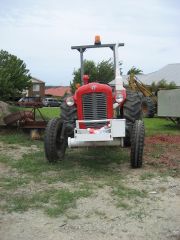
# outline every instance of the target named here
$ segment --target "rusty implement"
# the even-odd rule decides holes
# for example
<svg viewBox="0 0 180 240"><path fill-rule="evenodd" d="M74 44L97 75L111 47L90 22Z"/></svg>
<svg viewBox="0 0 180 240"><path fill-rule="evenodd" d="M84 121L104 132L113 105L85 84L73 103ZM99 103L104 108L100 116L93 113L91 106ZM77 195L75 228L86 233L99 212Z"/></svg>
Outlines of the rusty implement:
<svg viewBox="0 0 180 240"><path fill-rule="evenodd" d="M4 119L5 124L9 126L16 125L19 127L23 128L32 129L44 129L46 126L47 122L41 112L39 108L43 107L41 103L33 103L27 102L29 103L25 103L19 104L20 106L32 108L31 110L24 111L20 111L7 115ZM39 114L40 119L37 119L37 111Z"/></svg>
<svg viewBox="0 0 180 240"><path fill-rule="evenodd" d="M18 122L19 121L29 121L27 120L32 121L33 119L33 113L30 111L19 111L8 115L3 119L6 125L12 125Z"/></svg>

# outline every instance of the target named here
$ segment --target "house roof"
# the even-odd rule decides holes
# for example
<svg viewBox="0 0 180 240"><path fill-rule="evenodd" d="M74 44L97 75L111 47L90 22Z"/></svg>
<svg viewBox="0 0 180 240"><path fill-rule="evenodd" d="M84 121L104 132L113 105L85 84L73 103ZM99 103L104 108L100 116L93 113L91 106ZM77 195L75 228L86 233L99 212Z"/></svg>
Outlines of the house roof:
<svg viewBox="0 0 180 240"><path fill-rule="evenodd" d="M49 88L45 90L45 95L49 95L57 97L61 97L64 96L65 93L69 93L71 92L71 88L68 86L63 86L59 87L55 87Z"/></svg>
<svg viewBox="0 0 180 240"><path fill-rule="evenodd" d="M45 83L45 82L34 77L31 78L32 83Z"/></svg>
<svg viewBox="0 0 180 240"><path fill-rule="evenodd" d="M173 64L169 64L157 71L147 74L139 75L138 78L144 83L148 85L149 85L153 82L157 83L163 79L167 81L168 83L173 82L178 86L180 86L180 63L177 63Z"/></svg>
<svg viewBox="0 0 180 240"><path fill-rule="evenodd" d="M180 63L175 63L173 64L169 64L158 70L154 72L147 74L145 74L137 75L138 79L144 83L144 84L151 85L153 81L154 82L156 83L162 80L163 79L167 81L167 83L174 82L178 86L180 86ZM127 84L127 81L128 75L124 75L122 76L124 84ZM114 80L109 83L110 85L114 85L115 84Z"/></svg>

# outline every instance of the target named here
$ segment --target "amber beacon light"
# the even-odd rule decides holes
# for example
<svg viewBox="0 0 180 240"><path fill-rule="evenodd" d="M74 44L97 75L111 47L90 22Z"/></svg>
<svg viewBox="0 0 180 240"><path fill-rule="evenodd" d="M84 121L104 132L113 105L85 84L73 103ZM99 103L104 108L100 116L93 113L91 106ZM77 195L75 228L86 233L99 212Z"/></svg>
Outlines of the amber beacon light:
<svg viewBox="0 0 180 240"><path fill-rule="evenodd" d="M95 38L95 44L101 44L101 42L100 35L96 35Z"/></svg>

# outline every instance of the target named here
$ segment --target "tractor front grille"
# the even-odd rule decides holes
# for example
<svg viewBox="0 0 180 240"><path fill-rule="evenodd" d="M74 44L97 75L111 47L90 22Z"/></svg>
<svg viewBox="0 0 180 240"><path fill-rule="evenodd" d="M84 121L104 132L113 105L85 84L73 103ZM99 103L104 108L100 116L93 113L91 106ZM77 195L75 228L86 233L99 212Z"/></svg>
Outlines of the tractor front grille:
<svg viewBox="0 0 180 240"><path fill-rule="evenodd" d="M107 119L107 107L106 94L97 92L98 93L92 93L84 94L82 97L83 110L83 114L84 120L96 120ZM103 123L85 123L86 127L91 127L98 128L105 125L104 121Z"/></svg>

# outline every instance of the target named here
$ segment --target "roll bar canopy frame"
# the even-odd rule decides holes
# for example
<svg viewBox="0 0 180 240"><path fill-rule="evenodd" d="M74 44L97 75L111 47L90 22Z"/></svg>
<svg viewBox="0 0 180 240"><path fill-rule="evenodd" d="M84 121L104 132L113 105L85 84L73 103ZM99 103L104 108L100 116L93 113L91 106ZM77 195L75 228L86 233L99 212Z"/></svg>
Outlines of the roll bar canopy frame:
<svg viewBox="0 0 180 240"><path fill-rule="evenodd" d="M123 46L124 46L124 43L118 43L116 44L100 44L88 45L76 46L72 46L71 49L74 49L79 51L80 53L80 61L81 77L81 83L83 84L84 67L84 63L83 54L86 50L86 49L95 48L109 48L113 51L114 63L114 67L115 77L116 79L117 75L120 75L120 71L118 67L118 53L117 51L118 47Z"/></svg>

